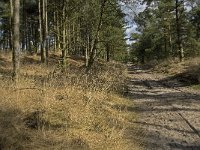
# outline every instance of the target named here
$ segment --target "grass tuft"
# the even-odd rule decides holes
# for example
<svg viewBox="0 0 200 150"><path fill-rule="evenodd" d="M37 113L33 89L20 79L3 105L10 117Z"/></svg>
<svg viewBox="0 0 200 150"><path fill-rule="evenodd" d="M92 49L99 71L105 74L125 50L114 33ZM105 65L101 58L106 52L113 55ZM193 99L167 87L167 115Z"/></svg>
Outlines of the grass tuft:
<svg viewBox="0 0 200 150"><path fill-rule="evenodd" d="M124 130L129 126L128 122L132 121L136 118L134 114L125 110L116 109L115 106L120 106L127 107L134 104L130 101L122 97L118 93L122 90L125 79L124 74L125 66L113 62L106 64L103 62L96 62L95 67L87 76L82 66L83 64L82 59L78 60L71 58L68 59L69 64L64 73L59 67L59 63L54 59L58 55L51 55L50 60L51 66L47 67L38 63L40 57L36 56L26 56L22 59L21 74L20 82L17 86L13 85L10 77L11 73L11 58L9 54L3 55L1 54L0 58L1 62L0 71L0 98L0 149L30 149L34 150L65 149L73 150L84 149L105 149L116 150L137 149L130 146L127 139L123 137Z"/></svg>

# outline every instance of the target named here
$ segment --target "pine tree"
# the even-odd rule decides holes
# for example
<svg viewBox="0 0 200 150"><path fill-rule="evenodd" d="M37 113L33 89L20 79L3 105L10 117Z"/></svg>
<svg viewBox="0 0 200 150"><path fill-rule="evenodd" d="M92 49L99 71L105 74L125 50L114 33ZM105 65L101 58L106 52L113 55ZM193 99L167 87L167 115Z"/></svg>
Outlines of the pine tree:
<svg viewBox="0 0 200 150"><path fill-rule="evenodd" d="M13 4L14 4L13 8L14 12L13 19L13 79L16 83L18 81L19 77L20 61L20 40L19 42L20 38L20 0L15 0Z"/></svg>

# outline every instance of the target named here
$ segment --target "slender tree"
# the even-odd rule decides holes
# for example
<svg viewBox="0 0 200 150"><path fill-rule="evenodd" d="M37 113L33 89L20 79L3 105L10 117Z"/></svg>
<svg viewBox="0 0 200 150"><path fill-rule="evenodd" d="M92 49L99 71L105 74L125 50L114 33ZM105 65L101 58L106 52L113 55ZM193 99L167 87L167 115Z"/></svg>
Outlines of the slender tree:
<svg viewBox="0 0 200 150"><path fill-rule="evenodd" d="M13 24L13 28L14 26L13 33L13 41L14 45L13 50L13 79L16 83L17 82L19 78L20 64L20 40L19 42L20 38L20 29L19 31L20 27L20 0L15 0L14 3L14 7Z"/></svg>
<svg viewBox="0 0 200 150"><path fill-rule="evenodd" d="M180 9L184 9L182 5L183 5L184 1L182 0L181 1L177 0L176 1L175 5L176 19L176 27L177 37L177 41L179 56L180 61L183 61L184 55L183 46L181 36L181 20L180 22L181 16L181 12L182 10Z"/></svg>
<svg viewBox="0 0 200 150"><path fill-rule="evenodd" d="M10 49L13 50L13 10L14 12L13 7L13 2L14 1L10 0L10 40L9 38L10 45Z"/></svg>
<svg viewBox="0 0 200 150"><path fill-rule="evenodd" d="M99 19L98 24L96 29L96 33L95 33L93 41L91 47L89 57L87 69L87 72L90 70L92 65L93 65L95 57L95 52L97 48L98 41L101 28L103 19L104 11L107 0L102 0L100 6L101 6L100 9Z"/></svg>
<svg viewBox="0 0 200 150"><path fill-rule="evenodd" d="M20 45L22 46L23 52L29 52L34 53L36 46L41 53L41 62L43 63L48 62L48 55L51 50L61 53L61 57L63 61L63 66L65 66L67 57L71 55L77 55L85 58L85 66L90 69L96 58L107 58L109 60L117 58L118 53L120 55L125 51L124 42L123 26L124 22L122 22L123 18L120 12L119 2L116 0L86 0L88 1L80 0L56 0L21 0L22 3L20 13L22 15L20 27L21 32L20 37L21 40ZM0 37L1 42L1 46L5 49L12 47L10 32L12 27L6 25L10 22L11 13L5 11L10 7L9 3L13 3L13 0L3 0L0 7L2 15L0 13L0 18L1 22L0 26L0 30L2 37Z"/></svg>

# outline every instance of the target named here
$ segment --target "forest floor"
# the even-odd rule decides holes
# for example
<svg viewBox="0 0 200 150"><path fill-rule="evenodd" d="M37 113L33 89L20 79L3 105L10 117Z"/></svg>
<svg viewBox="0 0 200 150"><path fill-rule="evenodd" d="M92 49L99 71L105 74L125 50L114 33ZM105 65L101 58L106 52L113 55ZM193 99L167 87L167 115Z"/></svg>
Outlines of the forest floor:
<svg viewBox="0 0 200 150"><path fill-rule="evenodd" d="M84 63L83 58L68 58L69 65L64 72L60 69L59 54L54 54L50 55L49 66L40 64L39 56L26 55L21 58L21 76L20 81L17 86L11 81L12 71L12 60L11 53L0 53L0 150L13 149L20 149L24 150L28 149L37 150L53 149L86 150L90 149L109 150L166 150L170 149L185 150L200 150L200 91L194 89L200 87L197 83L199 80L200 68L200 60L182 64L172 63L168 62L152 69L142 66L128 65L128 89L124 84L126 80L126 66L115 62L106 63L100 60L95 65L92 73L86 75L82 67ZM176 64L174 67L167 64ZM190 67L192 71L187 72ZM190 79L189 84L185 83ZM127 97L123 97L126 93Z"/></svg>
<svg viewBox="0 0 200 150"><path fill-rule="evenodd" d="M124 81L126 81L126 66L116 62L107 63L102 60L98 60L94 65L90 73L85 74L84 61L83 57L77 57L73 56L68 59L68 65L63 71L60 61L60 54L54 53L49 56L49 66L40 63L40 57L37 55L29 55L25 54L21 56L20 78L18 84L12 83L12 60L11 53L1 53L0 54L0 150L14 150L18 149L23 150L108 150L141 150L137 146L136 142L126 138L124 135L125 130L134 126L128 123L136 119L135 113L127 111L121 111L118 106L129 107L134 107L134 102L124 97L123 89L125 88Z"/></svg>
<svg viewBox="0 0 200 150"><path fill-rule="evenodd" d="M135 128L130 128L126 134L129 139L134 139L134 141L139 141L142 148L140 149L155 150L200 150L200 90L195 90L189 85L183 82L181 82L181 78L175 78L172 76L165 74L156 72L151 69L145 67L137 66L130 64L128 66L128 70L130 81L128 87L129 92L128 96L132 99L135 104L134 107L127 108L128 111L138 114L138 117L136 121L131 122L131 124L134 124Z"/></svg>

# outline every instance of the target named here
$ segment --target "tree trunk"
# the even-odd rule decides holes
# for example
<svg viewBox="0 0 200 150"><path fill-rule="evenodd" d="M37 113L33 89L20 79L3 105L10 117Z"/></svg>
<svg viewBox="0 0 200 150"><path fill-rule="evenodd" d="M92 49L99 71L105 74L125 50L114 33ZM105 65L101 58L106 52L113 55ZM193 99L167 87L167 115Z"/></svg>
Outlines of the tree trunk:
<svg viewBox="0 0 200 150"><path fill-rule="evenodd" d="M44 47L43 42L43 28L42 13L42 8L41 7L42 5L41 0L38 1L39 16L39 46L41 58L41 62L44 63L45 61L44 49L42 48ZM42 0L43 3L44 0Z"/></svg>
<svg viewBox="0 0 200 150"><path fill-rule="evenodd" d="M61 44L60 35L60 24L61 20L60 22L61 19L59 18L59 14L57 10L56 16L57 20L56 18L56 26L57 30L56 28L57 33L56 31L57 35L57 47L59 51L61 48L60 42Z"/></svg>
<svg viewBox="0 0 200 150"><path fill-rule="evenodd" d="M95 57L96 53L97 46L98 42L99 35L102 24L104 11L105 5L107 1L108 0L103 0L101 3L100 13L98 25L96 31L96 33L94 37L90 52L88 63L88 65L86 69L86 72L88 72L91 68L94 62Z"/></svg>
<svg viewBox="0 0 200 150"><path fill-rule="evenodd" d="M46 56L46 64L48 65L49 49L49 45L48 36L48 15L47 4L47 0L45 0L45 7L44 5L45 9L45 40L44 38L46 45L45 49L46 47L46 52L45 50L46 54L45 52Z"/></svg>
<svg viewBox="0 0 200 150"><path fill-rule="evenodd" d="M176 25L177 37L177 41L178 49L179 57L180 61L183 61L184 56L184 52L181 38L181 30L180 19L180 15L179 6L180 8L179 0L176 0L176 5L175 9L176 13Z"/></svg>
<svg viewBox="0 0 200 150"><path fill-rule="evenodd" d="M170 50L170 54L173 54L172 39L171 26L170 24L169 26L169 44Z"/></svg>
<svg viewBox="0 0 200 150"><path fill-rule="evenodd" d="M20 60L20 41L19 43L20 35L20 29L19 31L20 25L20 0L15 0L14 3L14 10L13 23L14 27L13 34L13 45L14 43L13 48L13 79L16 83L17 82L19 78Z"/></svg>
<svg viewBox="0 0 200 150"><path fill-rule="evenodd" d="M42 19L41 20L41 29L42 35L41 50L41 61L42 63L46 63L46 58L45 54L46 50L46 44L45 37L46 39L45 32L46 32L45 25L45 19L46 21L45 16L46 16L45 9L46 8L45 5L45 0L42 0L42 5L42 9L41 6L40 4L39 11L42 13L40 13L41 17L42 18L40 18L40 15L39 17L40 19L38 20ZM41 5L41 1L41 0L39 0L39 2Z"/></svg>
<svg viewBox="0 0 200 150"><path fill-rule="evenodd" d="M10 35L9 40L10 44L9 42L10 47L9 45L11 51L12 49L13 51L13 2L14 1L10 0L10 14L11 12L10 17Z"/></svg>
<svg viewBox="0 0 200 150"><path fill-rule="evenodd" d="M88 60L89 62L89 57L90 43L90 37L88 32L87 37L86 43L85 56L85 66L88 67L88 62L89 64Z"/></svg>
<svg viewBox="0 0 200 150"><path fill-rule="evenodd" d="M110 48L108 43L106 43L106 61L109 62L110 60Z"/></svg>
<svg viewBox="0 0 200 150"><path fill-rule="evenodd" d="M68 23L68 29L66 30L67 38L67 43L66 47L67 45L66 50L66 54L67 56L72 48L72 44L71 33L71 25L72 24Z"/></svg>
<svg viewBox="0 0 200 150"><path fill-rule="evenodd" d="M54 51L58 50L57 49L57 34L55 33L56 31L56 12L52 13L54 14L53 20L54 24L54 41L53 39ZM54 5L55 9L57 8L55 7Z"/></svg>
<svg viewBox="0 0 200 150"><path fill-rule="evenodd" d="M26 47L26 29L25 31L26 27L26 13L25 9L26 5L25 4L25 0L23 0L22 6L23 4L22 9L23 7L23 19L22 23L23 21L23 26L24 30L23 31L22 44L22 50L25 51Z"/></svg>
<svg viewBox="0 0 200 150"><path fill-rule="evenodd" d="M62 50L62 65L64 69L66 66L66 17L65 10L66 12L65 8L66 10L65 6L66 7L65 5L65 1L63 1L62 17L62 48L61 46Z"/></svg>

